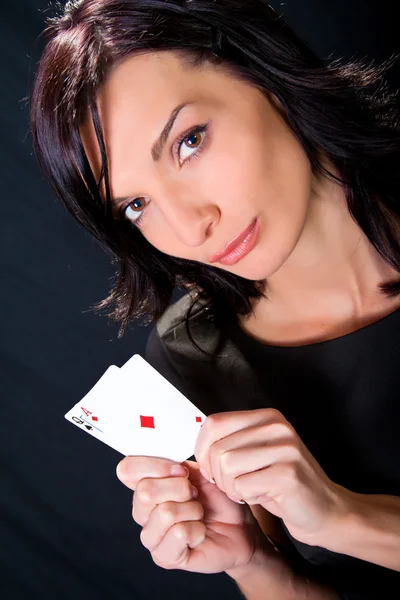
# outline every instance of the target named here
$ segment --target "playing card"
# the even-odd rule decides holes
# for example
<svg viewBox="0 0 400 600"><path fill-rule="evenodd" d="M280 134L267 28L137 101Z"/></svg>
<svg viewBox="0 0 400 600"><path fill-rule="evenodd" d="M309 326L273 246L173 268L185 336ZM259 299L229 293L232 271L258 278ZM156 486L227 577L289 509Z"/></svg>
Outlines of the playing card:
<svg viewBox="0 0 400 600"><path fill-rule="evenodd" d="M117 366L111 365L93 387L65 416L67 420L98 439L105 441L105 427L106 423L102 416L102 406L110 401L110 398L118 387L118 374L120 370Z"/></svg>
<svg viewBox="0 0 400 600"><path fill-rule="evenodd" d="M127 454L134 455L146 455L167 457L180 462L193 455L196 439L201 427L207 416L201 411L143 358L136 354L121 368L120 375L124 396L129 399L124 405L125 416L129 416L120 428L121 436L126 433L127 437ZM130 437L131 423L136 423L137 441ZM119 417L116 412L114 418Z"/></svg>
<svg viewBox="0 0 400 600"><path fill-rule="evenodd" d="M206 416L198 409L179 391L139 355L134 355L121 369L105 377L111 367L92 390L93 394L85 396L86 404L79 403L65 417L77 425L76 418L83 423L82 428L126 456L131 455L163 457L179 462L186 460L193 455L198 432ZM87 424L92 425L92 414L86 415L82 408L94 414L98 420L98 427L102 431L87 430Z"/></svg>

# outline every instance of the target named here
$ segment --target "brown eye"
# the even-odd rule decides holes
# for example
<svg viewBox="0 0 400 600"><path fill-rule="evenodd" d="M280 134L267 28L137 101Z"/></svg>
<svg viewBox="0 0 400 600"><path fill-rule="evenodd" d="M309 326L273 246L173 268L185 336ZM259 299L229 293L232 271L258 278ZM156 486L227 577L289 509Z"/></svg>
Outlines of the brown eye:
<svg viewBox="0 0 400 600"><path fill-rule="evenodd" d="M179 145L179 157L185 159L186 157L182 155L182 151L187 150L195 149L201 145L202 140L202 136L200 132L196 130L184 138Z"/></svg>
<svg viewBox="0 0 400 600"><path fill-rule="evenodd" d="M132 208L134 210L142 210L144 207L144 201L141 199L144 197L139 197L141 198L137 198L130 203L129 204L128 206Z"/></svg>
<svg viewBox="0 0 400 600"><path fill-rule="evenodd" d="M137 221L141 214L144 210L148 202L146 202L147 197L138 197L131 201L125 208L123 212L125 218L133 222Z"/></svg>
<svg viewBox="0 0 400 600"><path fill-rule="evenodd" d="M201 143L201 137L198 132L194 132L187 137L186 140L188 140L188 145L191 147L197 147L198 144Z"/></svg>
<svg viewBox="0 0 400 600"><path fill-rule="evenodd" d="M204 142L207 136L208 124L204 125L198 126L190 132L179 138L175 146L174 153L182 163L189 161L200 153L204 147ZM190 151L194 149L194 153Z"/></svg>

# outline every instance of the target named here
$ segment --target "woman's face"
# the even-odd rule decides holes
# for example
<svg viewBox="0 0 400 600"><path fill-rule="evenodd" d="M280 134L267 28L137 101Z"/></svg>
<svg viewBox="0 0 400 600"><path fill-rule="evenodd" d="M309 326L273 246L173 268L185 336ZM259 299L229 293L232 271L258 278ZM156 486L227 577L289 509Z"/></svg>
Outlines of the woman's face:
<svg viewBox="0 0 400 600"><path fill-rule="evenodd" d="M275 273L294 250L304 227L310 202L312 178L310 163L301 146L280 115L280 105L273 95L269 101L261 91L224 73L221 67L209 65L196 69L185 67L177 55L171 52L159 52L131 57L113 70L97 95L109 163L110 192L115 204L115 215L125 208L125 217L135 222L145 238L160 251L173 256L209 264L251 280L263 279ZM230 241L253 224L256 220L257 234L254 247L246 254L235 254L234 264L211 263L212 255L221 252ZM92 125L88 123L82 131L86 149L95 174L99 175L99 155ZM153 156L152 148L175 108L187 103L179 112L158 156Z"/></svg>

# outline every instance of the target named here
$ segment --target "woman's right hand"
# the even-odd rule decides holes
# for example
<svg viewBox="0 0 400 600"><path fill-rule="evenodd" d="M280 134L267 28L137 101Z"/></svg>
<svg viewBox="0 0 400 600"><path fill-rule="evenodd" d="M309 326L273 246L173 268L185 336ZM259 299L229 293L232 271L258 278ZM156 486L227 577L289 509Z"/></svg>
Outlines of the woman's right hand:
<svg viewBox="0 0 400 600"><path fill-rule="evenodd" d="M203 477L196 462L186 461L181 464L189 471L186 475L171 475L171 468L175 463L166 459L138 456L131 456L122 460L117 469L118 478L128 487L134 491L133 502L133 518L142 528L140 539L144 546L150 551L153 561L159 566L166 569L179 569L194 572L211 574L243 567L250 563L256 552L264 549L272 552L272 548L266 538L247 504L239 504L231 500L216 486ZM192 494L192 485L197 489L198 495L195 499Z"/></svg>

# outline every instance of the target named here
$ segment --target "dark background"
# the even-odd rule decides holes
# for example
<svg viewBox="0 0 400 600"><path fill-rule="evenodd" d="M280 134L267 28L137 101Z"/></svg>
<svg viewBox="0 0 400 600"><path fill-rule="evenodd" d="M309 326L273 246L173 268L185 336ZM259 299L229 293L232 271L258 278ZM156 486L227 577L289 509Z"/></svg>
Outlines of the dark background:
<svg viewBox="0 0 400 600"><path fill-rule="evenodd" d="M143 353L149 329L138 323L119 341L116 326L89 310L91 306L107 295L114 272L108 257L56 202L39 172L31 148L27 100L43 42L39 38L46 17L55 13L44 0L1 0L0 51L1 78L0 115L1 264L2 268L0 357L2 378L0 412L0 594L3 599L120 600L171 598L240 598L235 586L225 574L205 575L160 569L152 561L150 553L139 542L140 527L130 518L131 492L116 479L115 468L122 456L66 422L62 416L90 389L110 364L121 366L133 353ZM395 2L388 0L289 0L271 3L320 56L368 56L381 60L400 50L400 44L394 30ZM391 84L398 87L400 67L397 63L389 75Z"/></svg>

